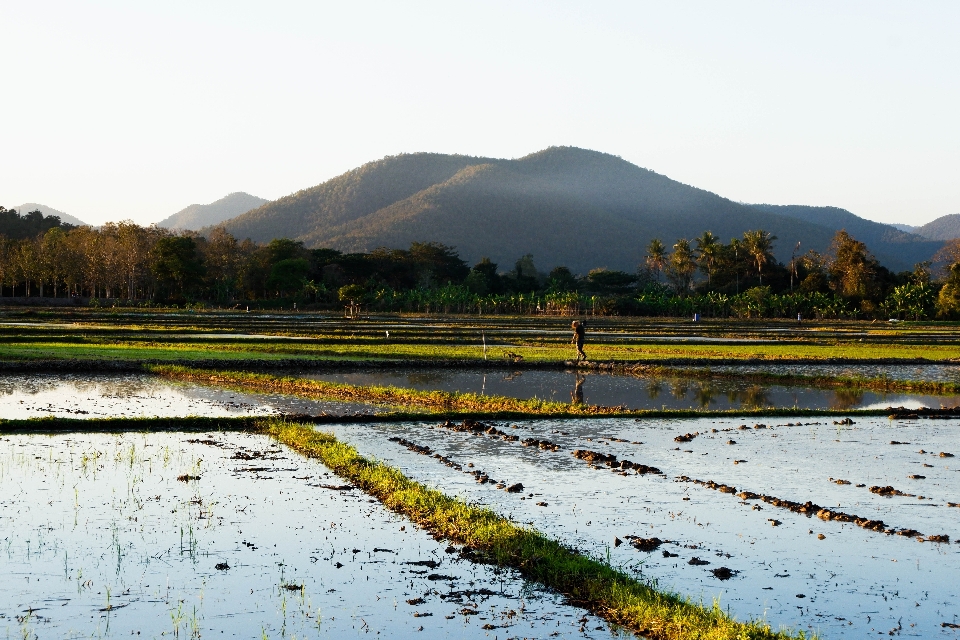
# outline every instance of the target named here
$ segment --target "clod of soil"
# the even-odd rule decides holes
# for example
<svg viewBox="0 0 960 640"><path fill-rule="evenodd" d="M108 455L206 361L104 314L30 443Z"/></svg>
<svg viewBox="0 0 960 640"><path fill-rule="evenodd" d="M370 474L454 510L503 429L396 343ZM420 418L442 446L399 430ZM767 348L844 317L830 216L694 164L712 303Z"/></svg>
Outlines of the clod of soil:
<svg viewBox="0 0 960 640"><path fill-rule="evenodd" d="M521 493L524 489L522 483L517 483L507 487L506 491L510 493Z"/></svg>
<svg viewBox="0 0 960 640"><path fill-rule="evenodd" d="M728 580L738 573L726 567L720 567L710 570L710 571L715 577L722 581Z"/></svg>
<svg viewBox="0 0 960 640"><path fill-rule="evenodd" d="M954 454L946 452L940 452L938 457L945 458L950 458L955 457Z"/></svg>
<svg viewBox="0 0 960 640"><path fill-rule="evenodd" d="M668 550L664 550L663 549L662 554L664 558L678 557L679 554L669 552Z"/></svg>
<svg viewBox="0 0 960 640"><path fill-rule="evenodd" d="M290 584L284 584L283 583L282 588L291 591L299 591L303 590L303 586L302 585Z"/></svg>
<svg viewBox="0 0 960 640"><path fill-rule="evenodd" d="M225 562L222 562L215 565L215 569L220 571L229 570L230 568L229 564Z"/></svg>
<svg viewBox="0 0 960 640"><path fill-rule="evenodd" d="M431 574L427 576L427 580L436 581L454 581L458 580L458 577L438 574Z"/></svg>
<svg viewBox="0 0 960 640"><path fill-rule="evenodd" d="M662 540L656 537L646 538L642 538L634 536L625 536L630 542L631 546L642 552L652 552L661 546L665 541Z"/></svg>
<svg viewBox="0 0 960 640"><path fill-rule="evenodd" d="M688 562L689 565L698 566L709 565L711 562L703 560L696 556L693 556Z"/></svg>
<svg viewBox="0 0 960 640"><path fill-rule="evenodd" d="M197 475L183 474L179 476L178 475L177 480L182 482L197 481L201 479L201 476Z"/></svg>
<svg viewBox="0 0 960 640"><path fill-rule="evenodd" d="M823 534L821 533L817 535L817 537L820 541L821 540L825 539L827 537Z"/></svg>
<svg viewBox="0 0 960 640"><path fill-rule="evenodd" d="M904 442L893 440L889 442L892 445L908 445L912 443L906 442Z"/></svg>
<svg viewBox="0 0 960 640"><path fill-rule="evenodd" d="M910 479L918 480L922 479L926 479L926 476L917 474L912 474L907 476Z"/></svg>
<svg viewBox="0 0 960 640"><path fill-rule="evenodd" d="M695 433L689 433L675 437L673 441L683 443L691 441L699 435L699 432Z"/></svg>
<svg viewBox="0 0 960 640"><path fill-rule="evenodd" d="M915 494L911 494L903 492L889 485L884 487L876 486L871 486L868 490L872 493L883 496L895 496L916 497Z"/></svg>

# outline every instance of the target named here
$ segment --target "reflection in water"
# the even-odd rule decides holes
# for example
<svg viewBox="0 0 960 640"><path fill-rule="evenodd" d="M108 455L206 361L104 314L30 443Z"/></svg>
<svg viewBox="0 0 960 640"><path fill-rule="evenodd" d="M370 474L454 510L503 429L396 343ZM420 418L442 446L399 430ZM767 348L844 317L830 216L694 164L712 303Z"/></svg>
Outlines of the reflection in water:
<svg viewBox="0 0 960 640"><path fill-rule="evenodd" d="M671 389L671 395L678 400L685 400L687 392L689 388L689 382L685 379L676 379L672 382Z"/></svg>
<svg viewBox="0 0 960 640"><path fill-rule="evenodd" d="M832 409L844 410L854 408L860 406L863 402L863 398L864 394L863 390L857 389L837 389L834 393L834 400L831 404Z"/></svg>
<svg viewBox="0 0 960 640"><path fill-rule="evenodd" d="M900 393L880 393L870 390L846 391L801 385L768 384L729 377L720 379L632 376L596 372L552 371L525 370L520 376L516 373L488 375L476 370L434 370L429 380L415 370L369 370L349 373L329 373L303 372L302 377L360 385L391 385L428 391L440 390L503 396L523 399L540 398L565 398L569 394L571 403L583 403L602 406L624 406L631 409L748 409L770 407L784 407L804 409L902 406L913 407L957 404L958 396L934 396Z"/></svg>
<svg viewBox="0 0 960 640"><path fill-rule="evenodd" d="M578 372L575 379L575 387L573 391L571 391L571 404L575 406L584 404L584 400L583 383L586 377Z"/></svg>
<svg viewBox="0 0 960 640"><path fill-rule="evenodd" d="M742 406L752 408L757 408L769 406L771 404L768 397L768 389L758 384L754 384L741 391L737 396Z"/></svg>
<svg viewBox="0 0 960 640"><path fill-rule="evenodd" d="M657 399L660 394L662 390L662 385L659 379L653 378L647 386L647 397L652 400Z"/></svg>
<svg viewBox="0 0 960 640"><path fill-rule="evenodd" d="M698 384L693 393L693 397L699 408L704 409L708 408L713 403L714 399L717 394L717 390L714 384L710 381L703 381Z"/></svg>

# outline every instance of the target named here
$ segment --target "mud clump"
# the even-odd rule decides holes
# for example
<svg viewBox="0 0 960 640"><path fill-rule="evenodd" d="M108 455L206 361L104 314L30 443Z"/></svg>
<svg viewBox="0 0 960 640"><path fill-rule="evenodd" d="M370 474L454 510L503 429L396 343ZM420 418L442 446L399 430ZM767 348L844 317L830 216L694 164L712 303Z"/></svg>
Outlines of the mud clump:
<svg viewBox="0 0 960 640"><path fill-rule="evenodd" d="M675 442L683 443L690 442L698 436L699 432L689 433L682 435L676 436L674 439Z"/></svg>
<svg viewBox="0 0 960 640"><path fill-rule="evenodd" d="M465 419L459 424L453 422L448 420L438 426L442 428L458 432L462 432L471 433L475 435L486 435L492 437L499 438L506 442L515 442L520 441L520 437L501 430L494 426L472 419ZM560 445L547 440L541 440L533 438L527 438L520 442L524 447L534 447L544 451L550 451L555 452L560 450Z"/></svg>
<svg viewBox="0 0 960 640"><path fill-rule="evenodd" d="M509 493L519 493L524 490L524 486L520 483L516 483L516 484L509 486L504 489Z"/></svg>
<svg viewBox="0 0 960 640"><path fill-rule="evenodd" d="M639 551L648 553L654 551L660 547L665 541L655 537L647 538L643 538L635 536L624 536L630 541L630 545Z"/></svg>
<svg viewBox="0 0 960 640"><path fill-rule="evenodd" d="M915 494L906 493L894 488L893 486L888 485L886 486L871 486L868 490L872 493L883 496L892 496L915 497Z"/></svg>
<svg viewBox="0 0 960 640"><path fill-rule="evenodd" d="M810 501L801 503L766 495L758 495L751 492L744 491L737 495L744 500L751 499L758 499L769 504L809 516L816 515L820 520L852 523L863 528L889 535L893 534L910 537L914 537L922 541L934 541L947 536L926 536L913 529L902 529L888 528L883 521L870 519L823 507ZM687 476L679 476L676 481L693 483L725 493L736 493L736 489L728 485L691 478ZM881 495L911 495L899 492L892 487L871 487L871 492Z"/></svg>
<svg viewBox="0 0 960 640"><path fill-rule="evenodd" d="M954 454L946 452L940 452L938 457L945 458L950 458L955 457Z"/></svg>
<svg viewBox="0 0 960 640"><path fill-rule="evenodd" d="M633 470L638 474L642 475L650 473L655 474L663 474L660 469L655 467L633 462L628 460L618 460L615 455L595 451L578 449L571 453L576 458L592 463L601 463L611 468L623 470Z"/></svg>
<svg viewBox="0 0 960 640"><path fill-rule="evenodd" d="M689 565L698 566L709 565L711 562L703 560L696 556L693 556L688 562Z"/></svg>
<svg viewBox="0 0 960 640"><path fill-rule="evenodd" d="M183 482L198 481L202 478L198 475L182 474L177 477L177 481Z"/></svg>
<svg viewBox="0 0 960 640"><path fill-rule="evenodd" d="M726 567L720 567L710 570L710 571L716 578L722 581L728 580L738 573Z"/></svg>

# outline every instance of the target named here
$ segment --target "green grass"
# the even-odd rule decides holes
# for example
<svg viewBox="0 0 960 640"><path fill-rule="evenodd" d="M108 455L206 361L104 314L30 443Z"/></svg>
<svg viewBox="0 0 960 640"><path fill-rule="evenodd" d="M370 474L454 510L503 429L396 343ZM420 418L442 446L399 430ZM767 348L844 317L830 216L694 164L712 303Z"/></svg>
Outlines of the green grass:
<svg viewBox="0 0 960 640"><path fill-rule="evenodd" d="M271 421L266 424L265 432L304 455L318 459L340 476L375 497L389 509L404 515L439 538L463 545L478 559L518 570L526 579L538 582L565 595L571 603L585 608L615 624L657 640L687 640L806 638L803 632L775 631L764 621L739 622L724 613L717 603L708 608L677 595L659 590L604 562L588 557L549 538L534 529L517 525L488 508L469 504L412 480L390 466L361 457L353 447L340 442L332 435L316 431L312 426Z"/></svg>

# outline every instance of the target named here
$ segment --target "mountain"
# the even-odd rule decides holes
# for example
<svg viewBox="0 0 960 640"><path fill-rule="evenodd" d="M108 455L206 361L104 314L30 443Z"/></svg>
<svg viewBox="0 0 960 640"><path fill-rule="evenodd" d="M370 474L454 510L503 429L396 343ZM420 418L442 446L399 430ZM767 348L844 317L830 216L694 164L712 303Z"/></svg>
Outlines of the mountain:
<svg viewBox="0 0 960 640"><path fill-rule="evenodd" d="M612 155L571 147L554 147L514 160L422 153L394 156L371 162L317 186L268 203L224 223L233 236L265 242L280 236L302 241L309 247L328 247L346 251L367 251L378 247L405 248L413 241L434 241L454 246L471 265L485 255L507 269L522 255L532 253L541 271L562 264L581 274L595 266L634 271L643 258L647 244L656 236L671 246L678 238L693 238L708 229L725 241L762 227L780 238L775 245L777 257L786 262L798 240L805 249L826 250L838 226L819 224L786 211L767 210L768 205L748 206L673 180ZM893 269L909 269L913 263L890 251L881 259ZM911 240L906 233L903 246L919 245L933 253L923 239ZM843 222L865 221L844 211ZM884 225L892 235L901 233Z"/></svg>
<svg viewBox="0 0 960 640"><path fill-rule="evenodd" d="M87 224L75 217L42 204L34 203L26 203L14 208L22 215L38 210L46 217L52 216L58 216L61 222L77 226L88 226Z"/></svg>
<svg viewBox="0 0 960 640"><path fill-rule="evenodd" d="M916 233L919 227L911 225L903 224L893 224L889 225L897 229L909 233Z"/></svg>
<svg viewBox="0 0 960 640"><path fill-rule="evenodd" d="M172 215L158 223L158 226L173 229L198 230L204 227L216 225L226 220L239 216L268 202L264 199L242 192L234 192L212 203L204 205L196 204L191 205Z"/></svg>
<svg viewBox="0 0 960 640"><path fill-rule="evenodd" d="M956 238L960 238L960 214L948 214L919 227L917 227L915 233L930 239L944 241Z"/></svg>
<svg viewBox="0 0 960 640"><path fill-rule="evenodd" d="M893 226L864 219L844 209L833 207L820 207L796 205L783 206L764 204L748 206L761 211L807 221L833 230L846 229L854 238L865 243L870 250L881 263L896 271L911 270L916 263L928 260L943 244L918 234L905 232Z"/></svg>

